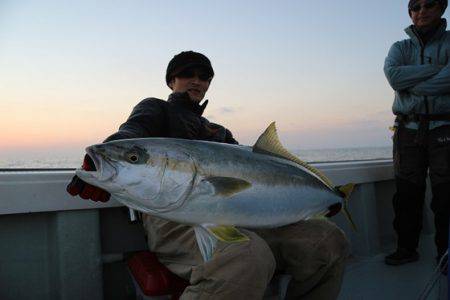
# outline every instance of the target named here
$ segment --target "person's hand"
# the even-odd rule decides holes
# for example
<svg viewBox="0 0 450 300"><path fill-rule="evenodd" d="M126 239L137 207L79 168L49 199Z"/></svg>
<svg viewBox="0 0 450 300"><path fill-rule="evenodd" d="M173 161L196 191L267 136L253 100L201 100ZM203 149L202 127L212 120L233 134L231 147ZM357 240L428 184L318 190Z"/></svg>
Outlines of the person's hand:
<svg viewBox="0 0 450 300"><path fill-rule="evenodd" d="M74 196L78 195L85 200L89 199L93 201L107 202L110 198L110 193L102 189L95 186L89 184L83 181L76 175L72 178L71 182L67 185L66 190L70 195ZM82 167L83 169L88 171L92 171L96 170L95 166L91 158L87 155L85 155Z"/></svg>

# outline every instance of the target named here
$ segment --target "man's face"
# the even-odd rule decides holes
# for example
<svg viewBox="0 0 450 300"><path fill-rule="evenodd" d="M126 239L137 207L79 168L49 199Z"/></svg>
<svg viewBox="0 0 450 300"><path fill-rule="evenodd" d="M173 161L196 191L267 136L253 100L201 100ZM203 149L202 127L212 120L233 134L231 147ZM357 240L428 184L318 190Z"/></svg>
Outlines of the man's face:
<svg viewBox="0 0 450 300"><path fill-rule="evenodd" d="M209 87L212 77L206 72L200 69L186 69L175 76L169 84L170 88L175 92L187 92L189 95L191 100L198 103L203 99Z"/></svg>
<svg viewBox="0 0 450 300"><path fill-rule="evenodd" d="M415 26L420 29L425 28L432 27L440 23L441 15L442 11L441 5L439 1L433 0L418 0L411 8L411 18Z"/></svg>

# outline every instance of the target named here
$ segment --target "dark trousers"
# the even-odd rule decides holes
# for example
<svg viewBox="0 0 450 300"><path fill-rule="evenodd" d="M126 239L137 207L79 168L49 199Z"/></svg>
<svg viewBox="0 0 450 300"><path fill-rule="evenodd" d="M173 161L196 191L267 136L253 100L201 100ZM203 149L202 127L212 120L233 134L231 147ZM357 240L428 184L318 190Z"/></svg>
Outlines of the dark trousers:
<svg viewBox="0 0 450 300"><path fill-rule="evenodd" d="M396 192L393 201L395 216L393 224L398 236L398 247L412 250L417 248L422 227L422 221L427 172L429 172L433 196L431 204L431 208L434 213L436 231L435 240L439 256L445 252L448 247L450 199L450 126L442 126L429 131L421 143L416 140L416 131L399 126L395 132L393 152L394 158L394 166L396 178Z"/></svg>

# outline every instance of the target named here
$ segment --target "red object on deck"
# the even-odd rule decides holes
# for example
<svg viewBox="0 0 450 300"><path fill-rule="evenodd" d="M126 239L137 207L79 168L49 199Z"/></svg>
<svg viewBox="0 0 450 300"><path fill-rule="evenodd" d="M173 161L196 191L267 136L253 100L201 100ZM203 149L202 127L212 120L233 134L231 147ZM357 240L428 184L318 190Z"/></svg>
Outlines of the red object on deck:
<svg viewBox="0 0 450 300"><path fill-rule="evenodd" d="M135 253L127 262L128 266L134 278L140 287L143 293L147 296L153 296L172 295L172 299L178 299L186 287L190 284L183 279L172 273L161 263L158 260L154 253L147 251Z"/></svg>

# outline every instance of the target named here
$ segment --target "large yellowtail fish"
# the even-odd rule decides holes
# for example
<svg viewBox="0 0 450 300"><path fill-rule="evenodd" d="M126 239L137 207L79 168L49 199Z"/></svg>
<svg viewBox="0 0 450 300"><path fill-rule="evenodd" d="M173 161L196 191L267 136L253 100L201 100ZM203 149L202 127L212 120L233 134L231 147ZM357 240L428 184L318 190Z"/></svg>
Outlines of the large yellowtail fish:
<svg viewBox="0 0 450 300"><path fill-rule="evenodd" d="M336 189L326 177L314 168L288 152L279 141L273 122L260 137L253 147L202 141L168 138L150 138L121 140L90 146L85 150L95 163L96 171L77 170L76 174L83 180L110 192L116 200L133 209L172 221L191 225L194 227L199 247L204 259L209 260L213 254L215 243L219 240L229 242L241 242L249 239L235 227L254 228L271 228L285 225L318 216L330 216L340 211L352 189L352 184Z"/></svg>

